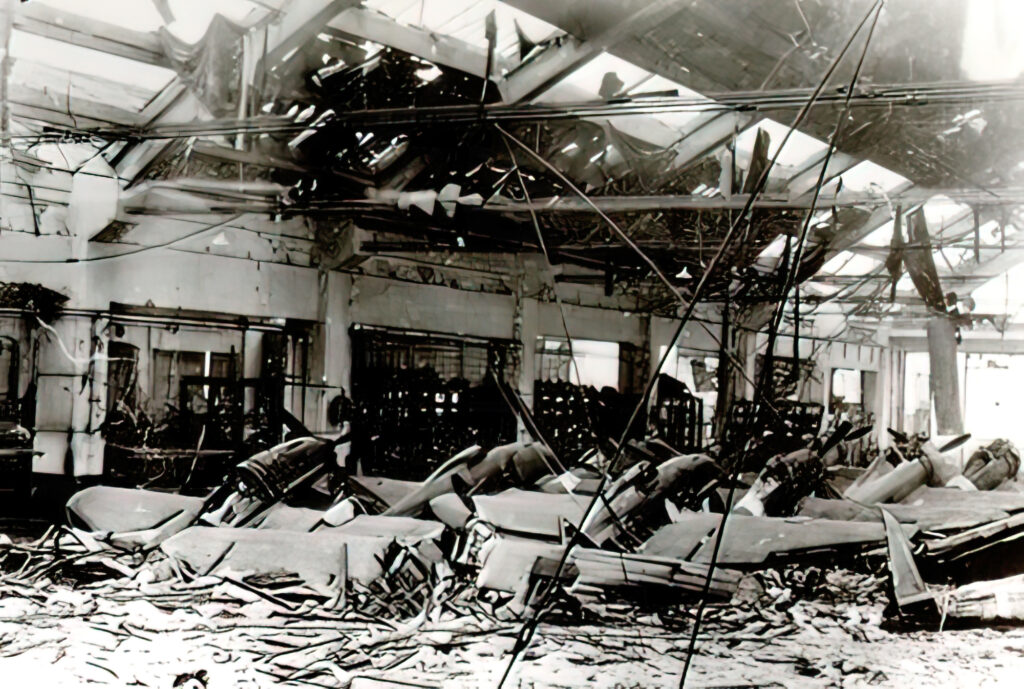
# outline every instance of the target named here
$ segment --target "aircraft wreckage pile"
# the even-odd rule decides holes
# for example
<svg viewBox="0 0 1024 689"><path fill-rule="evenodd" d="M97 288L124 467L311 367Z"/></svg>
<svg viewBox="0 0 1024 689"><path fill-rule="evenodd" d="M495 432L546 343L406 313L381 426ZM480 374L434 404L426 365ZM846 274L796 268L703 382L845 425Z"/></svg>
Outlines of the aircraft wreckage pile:
<svg viewBox="0 0 1024 689"><path fill-rule="evenodd" d="M466 448L421 483L352 475L327 497L327 509L311 508L310 494L323 493L336 442L309 437L291 440L240 463L222 486L206 497L106 486L86 488L67 502L67 522L35 541L0 537L4 576L0 580L0 657L17 658L30 649L10 622L39 624L58 638L98 635L90 649L64 644L58 656L82 654L83 680L150 683L137 670L117 666L131 645L161 638L171 644L199 640L208 666L233 669L228 686L262 686L261 680L323 686L384 687L397 676L421 686L455 686L450 654L497 677L513 651L525 659L546 657L545 684L552 682L551 662L575 670L600 659L652 661L635 677L596 672L575 682L625 687L663 680L679 668L665 667L664 658L684 658L698 600L707 599L698 653L723 656L749 642L763 643L800 636L802 628L831 629L861 643L897 630L904 635L944 626L1024 621L1024 562L1015 545L1024 533L1024 493L1018 487L1019 453L1003 440L976 450L963 466L929 441L905 438L865 468L843 466L844 442L858 435L845 423L827 439L815 439L771 456L759 474L729 474L710 455L678 453L658 439L629 443L611 465L596 449L566 468L540 442ZM801 650L766 661L792 664L801 676L821 679L851 673L872 684L886 676L863 663L816 661L804 641ZM193 677L169 649L166 658L149 657L153 668L205 687L207 668ZM441 656L447 657L444 675L434 671ZM156 625L146 611L167 612Z"/></svg>

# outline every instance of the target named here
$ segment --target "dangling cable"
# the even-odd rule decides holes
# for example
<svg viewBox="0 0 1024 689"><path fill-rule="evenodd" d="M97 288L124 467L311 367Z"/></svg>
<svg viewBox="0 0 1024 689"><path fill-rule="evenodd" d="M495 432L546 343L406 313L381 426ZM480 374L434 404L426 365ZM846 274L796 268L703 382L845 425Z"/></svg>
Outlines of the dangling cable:
<svg viewBox="0 0 1024 689"><path fill-rule="evenodd" d="M770 325L765 360L758 386L755 390L755 401L753 415L755 426L760 415L759 407L767 394L767 388L772 384L771 361L777 332L789 293L800 269L800 261L816 203L823 185L827 168L840 136L843 124L849 112L849 100L852 96L880 14L885 0L876 0L849 39L847 47L860 31L868 17L874 12L874 18L865 39L862 51L847 92L847 105L839 114L815 188L813 200L800 234L793 259L787 272L782 294ZM733 468L724 510L717 531L705 581L702 590L678 687L683 689L693 657L697 639L725 531L728 518L732 508L740 463Z"/></svg>
<svg viewBox="0 0 1024 689"><path fill-rule="evenodd" d="M679 296L685 307L671 341L655 370L662 370L672 348L681 336L713 274L729 248L741 223L746 220L755 201L765 189L769 175L791 135L803 121L825 87L860 30L865 24L879 2L875 2L864 16L799 111L777 151L763 170L741 212L730 226L717 251L702 273L688 303ZM580 531L578 527L563 550L549 585L541 595L541 603L534 608L535 612L522 624L508 663L498 685L499 689L504 685L520 655L532 641L540 616L567 563L570 552L579 541ZM641 409L645 408L652 393L656 377L651 375L641 398L627 422L616 451L607 466L614 464L623 449ZM512 140L568 184L572 190L587 201L586 195L574 185L560 172L519 140L508 135ZM586 522L607 485L609 473L605 468L590 504L579 520L580 525ZM600 209L592 206L615 230L622 231ZM631 240L628 245L643 253Z"/></svg>

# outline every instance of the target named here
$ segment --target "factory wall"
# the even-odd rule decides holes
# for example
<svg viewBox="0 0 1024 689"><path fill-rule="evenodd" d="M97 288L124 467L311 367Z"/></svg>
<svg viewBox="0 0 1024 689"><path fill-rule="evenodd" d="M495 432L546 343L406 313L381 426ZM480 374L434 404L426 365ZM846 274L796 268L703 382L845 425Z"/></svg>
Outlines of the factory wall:
<svg viewBox="0 0 1024 689"><path fill-rule="evenodd" d="M261 372L260 332L219 325L174 325L174 311L180 309L276 320L297 319L313 324L306 385L287 387L285 405L315 432L333 431L325 419L328 403L339 391L350 389L351 347L348 328L356 324L521 341L523 354L519 387L528 404L532 402L537 337L565 337L559 306L525 296L470 291L336 271L324 275L309 267L309 241L301 239L301 228L254 216L222 225L202 219L142 218L123 244L89 241L119 215L115 180L94 175L73 175L65 213L48 212L40 237L34 234L31 220L22 219L21 231L0 234L0 282L38 283L70 297L65 314L49 329L14 318L26 354L39 337L36 471L48 473L96 474L102 470L103 443L98 430L106 412L106 353L110 340L123 340L139 347L139 380L152 380L153 353L157 350L243 352L242 375L253 378ZM568 332L574 338L625 343L645 352L651 372L670 343L677 321L612 309L565 304ZM719 351L717 313L700 309L676 343L680 352L714 355ZM126 325L123 330L108 327L112 302L162 310L161 322ZM827 366L881 366L832 347L827 349ZM580 298L580 288L562 284L559 291L567 302ZM23 394L30 379L28 364L23 364L19 394ZM591 303L610 304L598 294Z"/></svg>
<svg viewBox="0 0 1024 689"><path fill-rule="evenodd" d="M0 241L5 256L36 260L79 253L84 261L35 264L8 260L0 263L0 281L37 283L69 296L65 314L47 329L32 323L39 339L36 472L88 475L102 472L103 441L98 431L105 415L106 351L110 340L127 342L139 348L139 381L150 388L155 350L245 353L241 373L250 377L260 374L260 333L226 326L170 325L174 310L197 310L257 318L306 320L315 323L306 390L294 385L286 390L286 406L316 432L333 431L326 420L327 405L338 392L349 389L350 346L349 327L355 323L469 336L522 340L524 356L519 389L532 402L534 344L538 336L565 336L558 305L512 295L475 292L337 272L323 275L308 267L209 254L197 256L197 250L157 249L119 258L107 258L89 247L74 247L74 238L50 237L49 249L5 235ZM568 304L565 308L571 337L610 341L654 349L671 335L674 322L605 308L592 308ZM159 322L109 327L111 302L158 309L168 316ZM718 347L701 328L687 328L683 340L710 351ZM16 334L30 347L24 321L12 314ZM29 378L27 367L20 381L22 395ZM98 251L112 253L109 245Z"/></svg>

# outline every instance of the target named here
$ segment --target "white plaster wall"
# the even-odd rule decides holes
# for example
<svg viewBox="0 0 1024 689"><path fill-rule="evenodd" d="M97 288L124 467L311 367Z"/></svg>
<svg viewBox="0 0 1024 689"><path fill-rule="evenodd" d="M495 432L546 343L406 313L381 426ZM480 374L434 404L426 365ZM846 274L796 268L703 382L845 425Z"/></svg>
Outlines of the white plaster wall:
<svg viewBox="0 0 1024 689"><path fill-rule="evenodd" d="M510 339L513 335L514 302L512 296L467 292L440 286L428 286L405 283L375 277L355 276L352 281L350 318L353 323L429 331L459 335L474 335L484 337Z"/></svg>
<svg viewBox="0 0 1024 689"><path fill-rule="evenodd" d="M251 316L288 317L313 320L317 314L317 295L316 272L305 267L265 263L215 256L202 256L172 251L158 251L97 263L95 268L90 267L88 303L80 304L84 308L105 309L113 301L137 305L148 304L165 308L197 309Z"/></svg>

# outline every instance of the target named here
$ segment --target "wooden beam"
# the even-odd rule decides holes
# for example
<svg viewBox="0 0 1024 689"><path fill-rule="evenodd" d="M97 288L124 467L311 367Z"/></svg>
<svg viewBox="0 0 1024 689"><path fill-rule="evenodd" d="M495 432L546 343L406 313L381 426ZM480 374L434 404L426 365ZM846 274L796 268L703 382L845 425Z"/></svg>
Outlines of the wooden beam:
<svg viewBox="0 0 1024 689"><path fill-rule="evenodd" d="M287 7L288 11L280 13L266 28L266 40L267 52L261 61L263 69L270 69L291 52L308 41L314 40L327 24L341 12L358 4L360 0L293 0ZM191 123L197 120L211 120L212 116L195 95L178 77L148 104L141 115L145 126L175 123ZM156 161L173 152L180 142L173 140L152 139L140 142L120 156L115 165L119 177L129 180L126 187L130 187L143 177Z"/></svg>
<svg viewBox="0 0 1024 689"><path fill-rule="evenodd" d="M579 67L629 37L646 33L677 11L682 0L657 0L644 6L623 20L584 40L571 36L556 44L551 44L541 53L510 72L499 84L504 101L513 103L530 100L539 95Z"/></svg>
<svg viewBox="0 0 1024 689"><path fill-rule="evenodd" d="M847 228L841 228L840 232L830 243L826 261L840 252L853 246L890 221L893 217L890 208L884 201L861 223ZM908 184L894 191L894 193L911 189L912 185ZM831 202L825 207L831 207Z"/></svg>
<svg viewBox="0 0 1024 689"><path fill-rule="evenodd" d="M338 14L347 9L361 4L361 0L295 0L287 6L287 11L281 13L278 19L267 26L267 52L261 61L264 69L271 69L291 52L314 39Z"/></svg>
<svg viewBox="0 0 1024 689"><path fill-rule="evenodd" d="M827 148L820 156L816 156L811 163L788 180L786 187L791 196L798 197L812 193L817 183L826 154ZM861 162L858 158L836 151L832 156L822 184L827 184Z"/></svg>
<svg viewBox="0 0 1024 689"><path fill-rule="evenodd" d="M140 142L121 155L114 166L120 178L128 180L126 187L130 187L140 180L153 163L170 148L180 144L177 140L149 139ZM191 91L186 89L164 111L157 119L175 122L188 122L198 119L206 119L211 116L208 111Z"/></svg>
<svg viewBox="0 0 1024 689"><path fill-rule="evenodd" d="M158 35L154 33L136 31L113 24L56 9L37 2L22 2L14 16L14 29L21 31L148 64L166 67L171 66Z"/></svg>
<svg viewBox="0 0 1024 689"><path fill-rule="evenodd" d="M329 27L344 34L384 45L446 67L455 68L483 79L486 70L487 50L456 38L442 35L420 28L402 25L386 15L365 9L350 8L344 10L328 22ZM508 67L499 60L494 66L497 72Z"/></svg>
<svg viewBox="0 0 1024 689"><path fill-rule="evenodd" d="M953 271L940 271L940 279L945 280L954 278L965 281L970 286L972 291L992 279L1008 271L1024 262L1024 236L1015 237L1007 242L1005 251L1000 247L991 247L983 246L981 250L983 259L980 263L970 260L964 262L955 267ZM985 259L986 254L991 257Z"/></svg>
<svg viewBox="0 0 1024 689"><path fill-rule="evenodd" d="M139 119L143 125L150 125L155 123L163 117L168 109L188 94L188 86L179 78L174 79L155 95L150 100L140 112Z"/></svg>
<svg viewBox="0 0 1024 689"><path fill-rule="evenodd" d="M1000 337L971 337L972 331L964 334L963 340L958 348L961 353L995 354L1001 353L1010 354L1020 354L1024 349L1024 339L1004 339ZM890 346L912 352L924 352L928 350L928 338L923 336L900 336L890 338ZM924 327L924 321L897 322L897 324L906 327ZM992 335L1000 334L993 331Z"/></svg>
<svg viewBox="0 0 1024 689"><path fill-rule="evenodd" d="M722 146L732 138L735 133L756 124L763 117L762 115L725 111L720 116L702 120L696 128L688 131L682 140L675 146L676 156L672 164L672 168L679 168L691 162L703 158Z"/></svg>
<svg viewBox="0 0 1024 689"><path fill-rule="evenodd" d="M497 83L505 103L516 103L530 100L540 95L573 71L598 55L600 51L594 44L567 35L558 43L552 43L539 54L522 63Z"/></svg>
<svg viewBox="0 0 1024 689"><path fill-rule="evenodd" d="M308 168L298 164L293 160L289 160L266 155L255 151L248 151L220 145L213 142L198 139L193 145L191 150L193 155L205 157L221 161L234 162L246 165L269 168L284 169L302 173L311 172Z"/></svg>
<svg viewBox="0 0 1024 689"><path fill-rule="evenodd" d="M981 246L981 255L990 257L979 262L969 260L954 266L953 271L943 265L938 271L940 281L944 288L948 286L959 294L969 294L989 281L1024 261L1024 236L1012 238L1006 245L1006 251L1002 251L1001 247ZM947 219L943 227L933 230L932 239L951 238L958 234L969 230L973 225L973 214L970 209L966 209ZM867 254L874 253L873 257L883 261L887 252L883 256L880 246L858 251L854 246L844 247L849 250ZM867 287L854 291L849 297L865 297L864 290L878 283L873 281ZM916 295L916 290L901 290L897 295L897 299ZM887 209L880 207L871 217L887 215ZM988 209L982 217L982 222L986 222L994 211ZM876 224L876 229L889 220L875 223L869 219L870 224ZM879 279L887 279L887 275L883 274ZM816 276L815 280L823 279Z"/></svg>
<svg viewBox="0 0 1024 689"><path fill-rule="evenodd" d="M943 315L931 318L927 325L930 372L929 378L938 435L952 435L964 433L960 402L957 357L957 345L955 337L955 327L951 319Z"/></svg>

